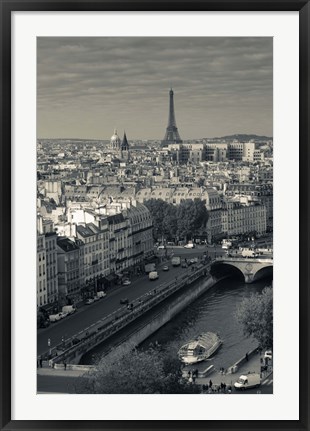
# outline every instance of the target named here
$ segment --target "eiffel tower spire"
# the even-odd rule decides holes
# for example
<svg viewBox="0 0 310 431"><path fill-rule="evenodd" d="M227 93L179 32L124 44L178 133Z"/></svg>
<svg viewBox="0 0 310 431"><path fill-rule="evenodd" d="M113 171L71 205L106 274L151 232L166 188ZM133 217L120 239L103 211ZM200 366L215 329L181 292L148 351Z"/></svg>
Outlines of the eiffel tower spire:
<svg viewBox="0 0 310 431"><path fill-rule="evenodd" d="M181 143L182 141L180 137L176 123L174 109L174 93L171 87L169 94L169 112L168 127L167 125L165 136L162 142L162 144L166 145L170 143Z"/></svg>

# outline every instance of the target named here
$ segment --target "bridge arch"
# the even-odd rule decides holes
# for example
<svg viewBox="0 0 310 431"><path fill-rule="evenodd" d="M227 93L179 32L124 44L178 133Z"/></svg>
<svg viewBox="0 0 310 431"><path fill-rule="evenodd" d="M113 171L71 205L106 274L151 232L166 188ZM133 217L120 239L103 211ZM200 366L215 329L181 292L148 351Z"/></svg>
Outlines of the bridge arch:
<svg viewBox="0 0 310 431"><path fill-rule="evenodd" d="M229 263L218 261L220 262L215 262L212 264L210 272L212 276L217 277L222 277L228 275L234 276L239 278L245 280L244 274L241 269Z"/></svg>
<svg viewBox="0 0 310 431"><path fill-rule="evenodd" d="M273 267L271 264L260 269L255 273L253 278L253 282L257 281L263 278L273 276Z"/></svg>
<svg viewBox="0 0 310 431"><path fill-rule="evenodd" d="M273 271L273 264L272 260L251 259L241 258L220 258L216 261L212 263L211 270L211 274L217 277L221 277L225 276L242 274L245 283L251 283L268 276L272 277Z"/></svg>

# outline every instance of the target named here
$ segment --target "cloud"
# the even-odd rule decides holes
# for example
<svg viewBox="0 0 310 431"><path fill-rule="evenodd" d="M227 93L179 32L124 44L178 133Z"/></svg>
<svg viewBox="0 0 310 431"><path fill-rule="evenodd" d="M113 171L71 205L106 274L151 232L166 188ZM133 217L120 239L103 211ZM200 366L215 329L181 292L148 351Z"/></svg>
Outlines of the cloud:
<svg viewBox="0 0 310 431"><path fill-rule="evenodd" d="M168 89L172 86L175 90L175 99L177 122L186 119L187 128L183 130L184 138L196 137L209 135L204 128L206 116L213 119L213 126L210 132L220 136L222 130L228 133L226 124L231 124L230 118L239 118L241 132L246 132L249 124L257 124L257 129L252 132L272 134L272 38L198 38L194 37L150 38L42 38L38 39L37 53L38 135L59 135L59 133L69 133L73 137L83 132L83 137L100 137L103 127L113 129L108 123L112 117L121 125L127 123L126 129L135 137L148 138L161 138L166 126L168 106ZM73 117L83 123L83 118L88 124L87 115L95 119L101 118L101 123L89 130L78 128L69 132L67 124L72 123L76 127ZM190 128L192 119L201 124L199 128ZM135 126L138 121L140 125L139 130ZM217 118L222 111L222 119Z"/></svg>

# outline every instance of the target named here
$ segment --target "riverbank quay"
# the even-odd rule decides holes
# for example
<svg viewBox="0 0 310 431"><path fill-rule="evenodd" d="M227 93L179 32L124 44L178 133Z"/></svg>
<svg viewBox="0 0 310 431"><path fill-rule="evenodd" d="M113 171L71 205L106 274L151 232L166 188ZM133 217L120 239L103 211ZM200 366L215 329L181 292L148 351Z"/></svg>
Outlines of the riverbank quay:
<svg viewBox="0 0 310 431"><path fill-rule="evenodd" d="M155 289L133 308L124 306L122 310L93 324L92 327L83 338L78 340L77 344L68 346L64 351L56 351L57 355L49 359L49 365L60 364L64 362L72 364L77 364L85 353L114 336L127 327L134 328L130 335L130 341L127 334L127 341L137 345L146 339L154 332L166 323L179 312L206 291L218 281L209 274L209 268L210 264L206 265L200 264L188 271L181 276L177 277L171 282L162 284ZM144 315L146 319L146 323L141 319ZM156 316L152 311L156 309ZM148 316L152 316L151 321Z"/></svg>
<svg viewBox="0 0 310 431"><path fill-rule="evenodd" d="M37 390L39 394L50 393L75 393L75 387L80 378L87 378L88 373L93 372L96 368L95 366L79 365L68 364L68 365L59 364L56 368L44 367L37 369ZM206 377L195 379L194 384L201 385L203 393L210 393L214 394L221 393L230 393L230 387L232 388L231 392L236 393L240 393L233 389L234 382L243 374L254 373L260 373L261 367L261 356L255 349L252 354L248 352L248 361L244 355L234 364L230 368L234 369L238 363L239 365L235 373L223 373L218 370L213 369L211 373ZM272 366L267 371L261 374L262 382L267 379L272 372ZM221 384L225 384L225 391L221 390ZM210 379L212 382L212 386L210 389ZM192 365L193 372L195 369Z"/></svg>
<svg viewBox="0 0 310 431"><path fill-rule="evenodd" d="M203 387L206 392L213 393L235 391L234 387L234 383L238 380L241 375L246 375L255 373L261 375L261 382L268 378L269 375L273 373L272 365L270 366L264 371L262 371L262 357L258 349L254 349L251 351L246 353L235 363L226 369L215 369L212 365L204 363L200 364L200 369L192 365L189 370L187 366L183 370L183 377L188 378L190 381ZM225 391L223 391L223 385L225 385Z"/></svg>

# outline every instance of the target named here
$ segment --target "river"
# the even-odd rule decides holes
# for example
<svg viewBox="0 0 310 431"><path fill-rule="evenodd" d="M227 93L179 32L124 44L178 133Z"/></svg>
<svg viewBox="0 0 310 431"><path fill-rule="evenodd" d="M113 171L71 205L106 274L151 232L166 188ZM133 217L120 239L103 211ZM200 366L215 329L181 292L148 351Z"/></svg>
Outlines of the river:
<svg viewBox="0 0 310 431"><path fill-rule="evenodd" d="M248 338L243 335L242 327L236 320L234 316L237 305L246 297L254 293L260 293L264 287L271 284L271 278L262 280L252 284L245 284L242 279L237 279L229 278L219 282L146 340L139 347L145 349L151 344L159 343L164 352L175 351L184 344L201 333L209 331L218 333L223 341L223 344L217 353L210 360L210 364L214 364L215 368L223 367L227 368L241 358L247 352L257 346L257 342L252 338ZM97 346L93 351L86 354L83 363L93 363L97 362L101 355L101 347Z"/></svg>
<svg viewBox="0 0 310 431"><path fill-rule="evenodd" d="M155 333L142 343L140 347L145 348L151 343L159 343L164 351L174 350L194 338L201 333L209 331L218 333L224 343L219 350L210 360L210 364L214 364L215 368L223 367L227 368L237 361L247 352L257 346L257 342L252 338L248 338L243 335L242 327L237 321L234 316L237 305L246 297L255 292L260 293L264 287L271 284L271 279L267 279L261 280L253 284L246 284L239 279L226 279L219 282L203 295Z"/></svg>

